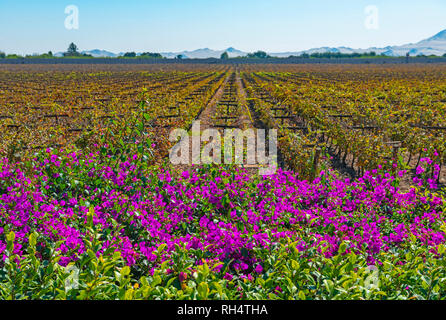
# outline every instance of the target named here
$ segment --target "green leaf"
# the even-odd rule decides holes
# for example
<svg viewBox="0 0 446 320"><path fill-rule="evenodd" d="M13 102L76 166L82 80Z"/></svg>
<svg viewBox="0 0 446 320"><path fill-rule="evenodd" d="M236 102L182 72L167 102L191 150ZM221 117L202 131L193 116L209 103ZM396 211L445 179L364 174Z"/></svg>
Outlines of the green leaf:
<svg viewBox="0 0 446 320"><path fill-rule="evenodd" d="M133 297L133 293L135 291L131 288L129 289L125 292L125 296L124 299L127 300L132 300Z"/></svg>
<svg viewBox="0 0 446 320"><path fill-rule="evenodd" d="M162 281L160 276L156 275L158 276L154 276L153 278L153 282L152 280L151 286L154 287L160 284L161 284Z"/></svg>
<svg viewBox="0 0 446 320"><path fill-rule="evenodd" d="M334 284L333 281L329 280L324 280L324 284L326 288L329 293L333 293L332 292L334 288Z"/></svg>
<svg viewBox="0 0 446 320"><path fill-rule="evenodd" d="M122 276L126 276L129 275L131 270L130 269L128 266L126 266L121 269L121 274Z"/></svg>
<svg viewBox="0 0 446 320"><path fill-rule="evenodd" d="M198 294L201 299L207 299L209 292L209 288L207 283L203 282L199 284L197 288Z"/></svg>
<svg viewBox="0 0 446 320"><path fill-rule="evenodd" d="M347 248L347 244L344 242L343 241L339 247L338 253L339 252L341 254L345 253L345 252Z"/></svg>
<svg viewBox="0 0 446 320"><path fill-rule="evenodd" d="M146 121L150 121L151 120L151 116L149 114L145 113L144 112L144 117Z"/></svg>
<svg viewBox="0 0 446 320"><path fill-rule="evenodd" d="M8 243L13 242L14 242L15 238L15 233L12 231L10 231L7 236L6 238Z"/></svg>
<svg viewBox="0 0 446 320"><path fill-rule="evenodd" d="M159 256L161 253L162 253L167 246L168 245L164 243L160 245L157 250Z"/></svg>
<svg viewBox="0 0 446 320"><path fill-rule="evenodd" d="M7 242L7 250L11 253L13 252L14 248L15 233L12 231L11 231L7 234L6 238Z"/></svg>
<svg viewBox="0 0 446 320"><path fill-rule="evenodd" d="M292 269L297 270L300 268L300 264L296 261L295 260L291 260L291 265Z"/></svg>
<svg viewBox="0 0 446 320"><path fill-rule="evenodd" d="M95 211L93 207L90 207L87 215L87 226L90 228L94 227L93 226L93 217L95 213Z"/></svg>
<svg viewBox="0 0 446 320"><path fill-rule="evenodd" d="M113 254L113 260L119 260L121 257L121 252L117 251L116 250Z"/></svg>
<svg viewBox="0 0 446 320"><path fill-rule="evenodd" d="M37 243L37 237L35 233L31 233L29 237L29 244L31 247L35 247Z"/></svg>

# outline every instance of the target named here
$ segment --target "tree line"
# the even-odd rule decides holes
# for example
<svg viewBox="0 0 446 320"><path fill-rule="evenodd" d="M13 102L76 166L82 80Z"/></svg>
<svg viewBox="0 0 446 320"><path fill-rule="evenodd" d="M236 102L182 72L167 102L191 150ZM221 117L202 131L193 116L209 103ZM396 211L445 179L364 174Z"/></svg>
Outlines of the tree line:
<svg viewBox="0 0 446 320"><path fill-rule="evenodd" d="M389 57L383 54L379 55L372 51L373 52L357 53L324 52L323 53L317 52L309 54L310 53L303 53L297 56L290 55L290 56L284 58L303 58L301 59L322 58L334 59L339 58L362 58L385 57ZM253 59L268 59L272 58L277 59L282 59L277 57L273 57L262 51L258 51L251 53L249 53L245 56L231 58L228 52L224 51L219 58L223 60L244 58ZM166 59L159 53L146 52L139 54L132 52L127 52L122 55L115 58L122 58L120 59L131 58ZM71 42L66 52L63 53L63 57L72 58L93 58L92 54L88 54L79 52L77 45ZM29 58L56 58L50 50L48 53L23 56L16 54L10 54L6 55L4 52L0 51L0 59L10 58L8 59ZM184 55L179 54L174 59L187 59ZM419 55L416 57L439 57L434 55L427 56L423 55ZM445 53L442 57L446 57Z"/></svg>

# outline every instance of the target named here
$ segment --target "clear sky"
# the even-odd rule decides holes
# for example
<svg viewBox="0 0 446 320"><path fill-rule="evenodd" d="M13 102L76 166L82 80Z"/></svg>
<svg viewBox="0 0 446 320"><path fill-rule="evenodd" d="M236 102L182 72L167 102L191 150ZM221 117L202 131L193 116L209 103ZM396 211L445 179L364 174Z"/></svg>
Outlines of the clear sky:
<svg viewBox="0 0 446 320"><path fill-rule="evenodd" d="M357 48L379 47L417 42L446 29L446 0L267 0L129 0L125 1L109 0L44 0L38 1L0 0L0 50L10 53L36 53L65 51L70 42L75 42L81 50L102 49L114 52L131 51L147 51L158 52L192 50L200 48L224 49L231 46L244 51L264 50L270 52L298 51L320 46L345 46ZM64 9L69 5L76 5L79 9L79 30L67 30L64 23L67 16ZM366 29L364 22L367 16L364 10L369 5L375 5L379 10L379 29Z"/></svg>

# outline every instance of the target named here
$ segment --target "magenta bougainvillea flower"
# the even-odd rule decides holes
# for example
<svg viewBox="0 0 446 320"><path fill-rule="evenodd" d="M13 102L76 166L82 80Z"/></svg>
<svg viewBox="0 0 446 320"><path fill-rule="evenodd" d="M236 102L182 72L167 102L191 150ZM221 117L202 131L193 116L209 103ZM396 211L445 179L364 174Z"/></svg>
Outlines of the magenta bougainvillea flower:
<svg viewBox="0 0 446 320"><path fill-rule="evenodd" d="M45 157L36 159L33 174L26 174L3 158L0 163L0 236L8 230L15 233L14 253L21 256L32 231L39 234L38 250L43 257L47 243L56 243L61 266L76 261L85 251L89 222L98 233L109 236L97 251L98 256L110 247L119 252L129 266L144 266L151 274L163 261L170 261L178 245L190 251L198 250L203 252L203 258L195 260L197 265L207 262L222 262L215 270L222 271L225 263L232 262L224 278L231 279L231 273L236 272L247 275L263 273L262 261L255 253L256 248L271 249L283 239L291 240L300 252L314 248L328 257L336 255L342 242L349 243L347 251L365 255L370 264L380 262L380 252L387 252L414 238L434 252L438 245L445 243L443 199L435 193L436 182L429 179L427 189L421 191L413 188L404 192L395 187L393 174L380 174L375 170L354 181L340 179L328 170L312 182L300 180L294 173L280 170L274 175L262 178L250 176L241 169L215 168L211 171L198 167L178 175L162 169L154 173L137 171L134 156L114 167L109 166L107 161L101 161L97 154L70 153L64 156L48 151ZM5 259L6 243L3 235L0 239L0 258ZM425 171L424 166L415 173L422 175ZM423 159L422 165L429 165L430 160ZM420 176L416 180L422 184L426 181ZM165 247L161 254L157 251L161 246Z"/></svg>

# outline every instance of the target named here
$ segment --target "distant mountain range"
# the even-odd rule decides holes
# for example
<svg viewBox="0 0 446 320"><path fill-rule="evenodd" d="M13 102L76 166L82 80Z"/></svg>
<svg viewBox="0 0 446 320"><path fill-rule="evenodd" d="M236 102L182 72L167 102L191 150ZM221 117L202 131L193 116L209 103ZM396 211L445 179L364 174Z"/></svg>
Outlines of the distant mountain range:
<svg viewBox="0 0 446 320"><path fill-rule="evenodd" d="M446 54L446 30L443 30L434 36L416 43L414 43L398 46L389 46L382 48L373 47L365 49L355 49L347 47L327 47L315 48L298 52L274 53L270 53L271 56L282 57L287 57L291 55L300 55L304 52L309 54L318 52L321 53L327 52L338 53L362 53L374 51L377 54L383 54L383 55L396 57L401 56L405 56L408 52L410 56L425 55L435 55L440 56Z"/></svg>
<svg viewBox="0 0 446 320"><path fill-rule="evenodd" d="M246 56L248 53L230 47L225 50L214 50L207 48L194 50L194 51L171 52L163 52L160 54L167 58L174 58L179 55L181 55L185 58L197 59L216 58L220 58L224 52L228 52L230 58Z"/></svg>
<svg viewBox="0 0 446 320"><path fill-rule="evenodd" d="M108 57L112 57L112 58L120 56L124 54L125 53L118 53L120 54L113 53L105 50L93 49L95 50L85 51L80 52L83 54L89 54L93 56L94 57L102 57L100 58ZM57 57L61 57L63 56L63 52L58 52L53 55Z"/></svg>
<svg viewBox="0 0 446 320"><path fill-rule="evenodd" d="M408 53L412 56L423 55L435 55L440 56L446 54L446 30L443 30L434 36L416 43L397 46L389 46L382 48L373 47L365 49L355 49L343 46L339 47L324 47L295 52L268 53L274 57L281 57L298 56L304 53L322 53L326 52L337 53L362 53L374 51L378 54L395 57L404 56ZM172 52L162 52L161 55L167 58L174 58L180 55L184 58L195 59L219 58L223 52L228 52L229 57L242 57L249 54L231 47L224 50L214 50L207 48L192 51ZM115 53L103 50L95 49L96 50L84 51L82 53L90 54L94 57L116 57L124 55L124 53ZM61 56L64 54L60 52L54 56Z"/></svg>

